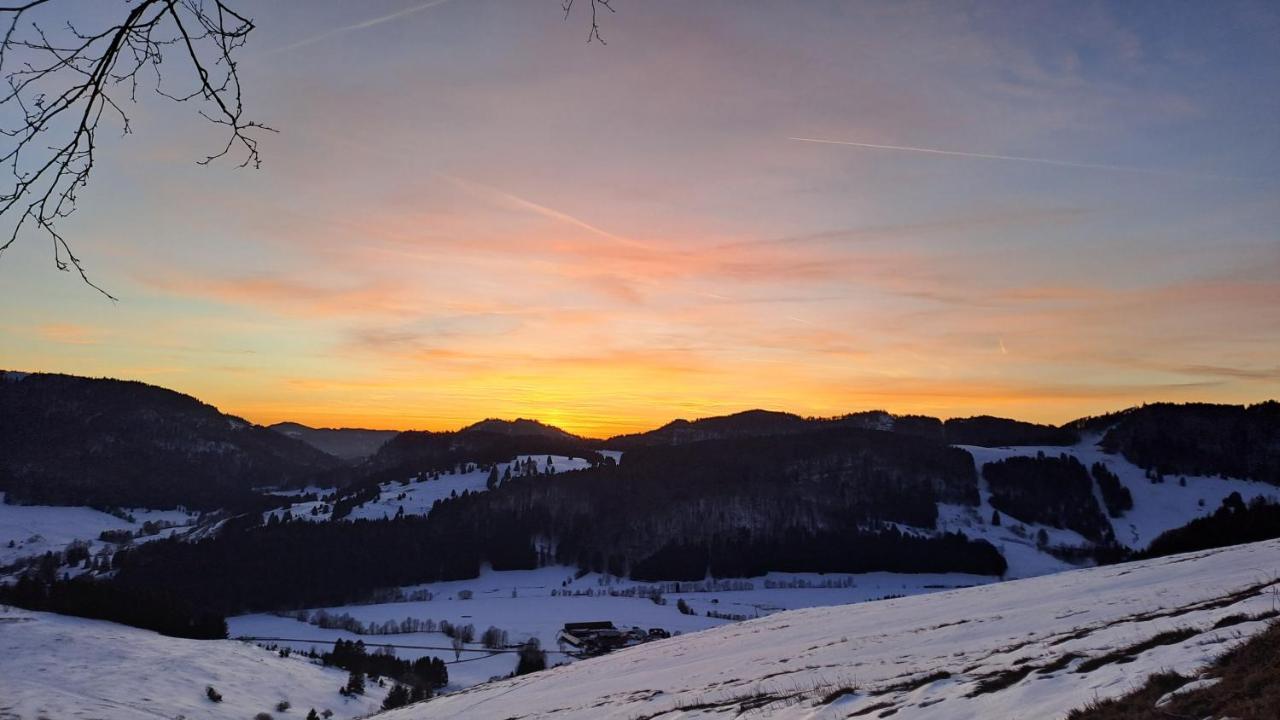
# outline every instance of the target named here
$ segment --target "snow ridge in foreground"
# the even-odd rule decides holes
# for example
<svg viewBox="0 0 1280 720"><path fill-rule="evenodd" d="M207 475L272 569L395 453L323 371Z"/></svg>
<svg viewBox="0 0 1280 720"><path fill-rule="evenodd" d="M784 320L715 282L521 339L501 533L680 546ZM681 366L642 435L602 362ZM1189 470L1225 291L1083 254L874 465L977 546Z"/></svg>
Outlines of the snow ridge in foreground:
<svg viewBox="0 0 1280 720"><path fill-rule="evenodd" d="M372 682L363 697L347 698L337 693L348 677L345 672L316 665L300 656L285 658L251 644L227 640L192 640L176 638L108 622L16 609L0 604L0 718L22 720L77 718L108 720L225 718L243 720L265 711L279 718L304 718L310 708L333 710L335 720L359 717L379 709L384 691ZM221 703L210 702L204 691L211 685L224 696ZM285 714L275 712L276 705L285 700L293 707Z"/></svg>
<svg viewBox="0 0 1280 720"><path fill-rule="evenodd" d="M896 719L1057 718L1094 699L1122 695L1140 684L1147 675L1163 669L1195 670L1242 638L1262 629L1266 623L1257 619L1214 630L1212 625L1228 615L1255 615L1272 610L1280 580L1280 540L891 600L791 611L657 642L528 676L486 684L386 714L387 720L443 718L659 718L671 720L750 711L750 717L822 718L875 717L894 708ZM1160 645L1141 647L1160 634ZM1115 652L1136 647L1131 656Z"/></svg>

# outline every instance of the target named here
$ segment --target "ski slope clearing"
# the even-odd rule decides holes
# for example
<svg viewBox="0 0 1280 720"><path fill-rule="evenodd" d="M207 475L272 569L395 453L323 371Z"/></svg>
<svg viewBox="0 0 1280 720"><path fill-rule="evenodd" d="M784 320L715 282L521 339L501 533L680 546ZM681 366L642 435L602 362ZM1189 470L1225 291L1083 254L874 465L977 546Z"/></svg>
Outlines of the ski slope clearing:
<svg viewBox="0 0 1280 720"><path fill-rule="evenodd" d="M0 566L8 565L20 559L44 554L49 551L60 552L73 540L92 541L94 551L103 544L97 538L102 531L120 530L138 533L145 522L149 521L186 527L195 524L195 518L182 511L133 509L124 512L135 517L133 522L87 507L9 505L4 503L4 494L0 492ZM152 537L163 537L179 528L169 528ZM142 537L134 541L142 541L150 538Z"/></svg>
<svg viewBox="0 0 1280 720"><path fill-rule="evenodd" d="M974 446L957 446L973 455L979 476L982 505L978 511L980 518L991 518L990 494L980 473L984 464L1016 456L1034 456L1041 451L1047 456L1072 455L1087 468L1099 462L1116 474L1133 497L1134 507L1119 518L1110 518L1116 540L1133 549L1144 549L1161 533L1186 524L1197 518L1212 514L1232 492L1238 492L1246 503L1256 497L1267 497L1280 502L1280 488L1265 483L1231 478L1196 476L1169 476L1159 483L1154 483L1146 477L1146 471L1119 455L1106 453L1097 444L1099 437L1091 436L1072 447L1032 446L991 448ZM1048 528L1053 543L1082 544L1087 541L1072 532ZM961 529L972 537L988 537L999 549L1003 543L1018 543L999 528L990 528L994 533L978 535ZM1029 576L1038 572L1014 572L1015 558L1009 558L1012 576ZM1029 525L1033 534L1039 526Z"/></svg>
<svg viewBox="0 0 1280 720"><path fill-rule="evenodd" d="M90 718L97 720L136 720L148 718L221 718L243 720L265 711L280 717L304 717L310 708L334 710L334 718L355 718L379 709L385 690L370 682L364 697L345 698L337 692L347 679L347 673L312 664L306 658L284 658L254 645L233 641L179 639L107 622L0 607L0 718L15 720ZM215 704L205 696L209 685L222 694L223 701ZM293 706L287 715L274 710L284 700Z"/></svg>
<svg viewBox="0 0 1280 720"><path fill-rule="evenodd" d="M380 485L378 497L355 507L344 519L349 520L367 519L378 520L394 517L402 508L406 516L427 515L436 501L467 492L483 492L487 490L488 470L478 468L470 471L446 473L437 478L418 481L407 478L401 482L387 482ZM545 469L548 456L556 473L590 468L590 461L583 458L549 455L520 455L513 462L497 463L499 477L508 470L515 472L518 465L533 459L540 470ZM287 509L295 518L317 521L331 520L331 505L321 501L296 502L284 510L264 513L264 523L273 515L282 515Z"/></svg>
<svg viewBox="0 0 1280 720"><path fill-rule="evenodd" d="M691 718L750 712L751 717L821 718L874 717L950 720L969 718L1058 718L1093 699L1120 695L1140 684L1146 676L1166 668L1191 673L1240 640L1264 628L1280 587L1280 540L885 601L791 611L664 640L527 676L482 685L386 714L387 720L425 720L431 718Z"/></svg>

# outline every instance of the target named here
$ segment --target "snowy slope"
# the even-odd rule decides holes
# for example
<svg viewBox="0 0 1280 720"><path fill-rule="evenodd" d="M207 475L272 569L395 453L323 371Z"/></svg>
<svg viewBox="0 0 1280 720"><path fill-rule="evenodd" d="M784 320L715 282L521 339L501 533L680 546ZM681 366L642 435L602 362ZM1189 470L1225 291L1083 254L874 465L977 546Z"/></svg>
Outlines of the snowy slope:
<svg viewBox="0 0 1280 720"><path fill-rule="evenodd" d="M379 497L354 508L345 520L392 518L402 506L406 515L427 515L435 502L463 492L485 492L489 470L476 469L469 472L443 474L438 478L421 481L389 482L381 484ZM511 466L533 459L540 469L544 468L547 457L551 458L556 473L588 468L591 464L587 459L553 455L520 455L512 462L497 464L499 477ZM330 512L322 512L312 515L312 509L325 506L321 501L296 502L287 509L294 517L305 520L324 521L330 518ZM264 513L264 522L273 514L282 515L284 510Z"/></svg>
<svg viewBox="0 0 1280 720"><path fill-rule="evenodd" d="M991 448L972 446L958 446L972 454L981 479L981 465L1014 456L1034 456L1041 452L1048 456L1064 454L1074 456L1087 468L1099 461L1119 477L1120 481L1132 494L1135 507L1120 518L1111 518L1116 540L1130 548L1143 549L1162 532L1187 524L1198 517L1212 514L1232 492L1239 492L1246 502L1260 496L1280 501L1280 488L1264 483L1239 479L1197 476L1168 476L1164 483L1154 484L1145 476L1145 471L1118 454L1107 454L1097 444L1099 437L1091 436L1072 447L1030 446ZM1075 545L1085 541L1073 532L1048 528L1054 542L1068 541L1075 535ZM992 513L985 485L980 479L982 506L979 511L981 517L990 518ZM997 546L1008 540L1007 532L999 532L1001 528L992 528ZM1033 535L1039 526L1029 525ZM1178 481L1185 480L1185 486Z"/></svg>
<svg viewBox="0 0 1280 720"><path fill-rule="evenodd" d="M363 697L346 699L337 692L346 680L346 673L314 665L304 658L286 658L249 644L233 641L177 639L113 623L0 607L0 719L19 720L90 718L97 720L136 720L140 718L223 718L243 720L265 711L278 717L304 717L310 708L334 710L334 718L354 718L380 708L383 690L372 683ZM206 686L212 686L223 695L222 703L212 703L205 695ZM285 700L293 706L289 713L276 713L275 706Z"/></svg>
<svg viewBox="0 0 1280 720"><path fill-rule="evenodd" d="M116 516L86 507L8 505L4 503L4 493L0 493L0 566L8 565L21 558L40 555L48 551L60 552L74 540L93 541L92 552L103 544L97 539L100 533L107 530L126 530L137 533L146 521L169 522L183 526L191 525L196 521L185 512L174 510L167 511L159 510L133 509L125 511L134 516L135 522L131 523ZM154 537L167 535L172 530L167 530Z"/></svg>
<svg viewBox="0 0 1280 720"><path fill-rule="evenodd" d="M749 710L751 717L828 718L888 716L917 719L1010 718L1058 718L1089 700L1126 693L1150 673L1163 669L1193 670L1265 624L1258 619L1215 630L1213 624L1232 614L1257 614L1273 610L1280 576L1280 540L1254 544L885 601L786 612L648 644L528 676L483 685L386 714L387 720L446 718L660 718L729 717ZM1091 669L1081 664L1178 628L1188 633ZM1002 679L1008 686L984 692L983 683Z"/></svg>

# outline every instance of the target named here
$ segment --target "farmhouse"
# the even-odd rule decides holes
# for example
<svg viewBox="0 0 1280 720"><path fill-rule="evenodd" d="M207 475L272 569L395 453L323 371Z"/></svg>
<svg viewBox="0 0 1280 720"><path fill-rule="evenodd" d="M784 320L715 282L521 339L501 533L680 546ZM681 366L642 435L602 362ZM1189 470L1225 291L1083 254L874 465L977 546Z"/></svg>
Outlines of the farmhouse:
<svg viewBox="0 0 1280 720"><path fill-rule="evenodd" d="M596 654L606 652L625 645L627 641L626 635L615 627L610 621L567 622L557 636L558 642L585 654Z"/></svg>

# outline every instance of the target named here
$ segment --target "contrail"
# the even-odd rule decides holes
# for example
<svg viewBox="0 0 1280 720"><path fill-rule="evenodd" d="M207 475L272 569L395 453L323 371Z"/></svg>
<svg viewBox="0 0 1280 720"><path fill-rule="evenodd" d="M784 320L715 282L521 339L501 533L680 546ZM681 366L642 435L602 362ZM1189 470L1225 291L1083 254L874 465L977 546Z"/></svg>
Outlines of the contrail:
<svg viewBox="0 0 1280 720"><path fill-rule="evenodd" d="M451 0L430 0L430 1L409 7L393 13L335 29L300 40L290 44L265 53L269 55L293 50L325 40L349 32L365 29L410 15L448 2Z"/></svg>
<svg viewBox="0 0 1280 720"><path fill-rule="evenodd" d="M796 137L787 137L788 140L813 143L839 145L881 150L902 151L928 154L1042 164L1065 167L1158 175L1218 179L1242 179L1224 176L1161 170L1128 166L1082 162L1044 158L968 152L922 147L887 145L825 139Z"/></svg>
<svg viewBox="0 0 1280 720"><path fill-rule="evenodd" d="M626 246L647 250L653 250L652 246L604 230L576 217L552 208L542 205L505 191L452 175L437 173L438 176L473 194L487 197L534 213L543 217L571 225Z"/></svg>

